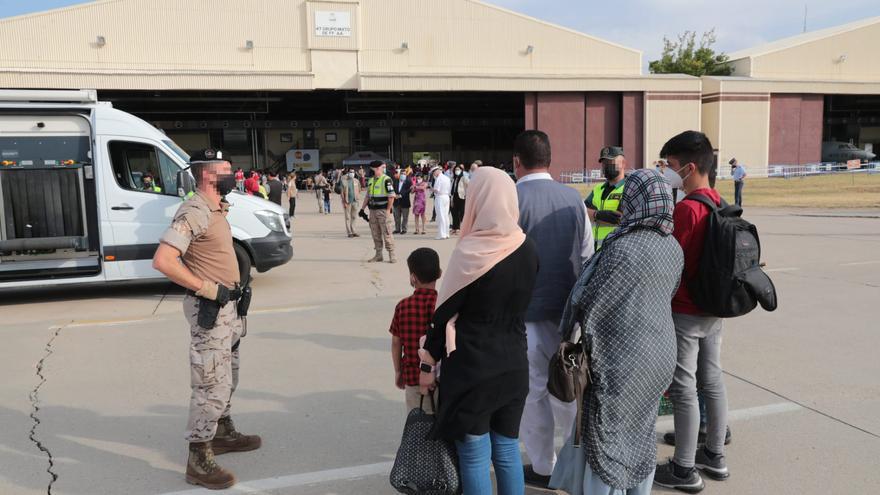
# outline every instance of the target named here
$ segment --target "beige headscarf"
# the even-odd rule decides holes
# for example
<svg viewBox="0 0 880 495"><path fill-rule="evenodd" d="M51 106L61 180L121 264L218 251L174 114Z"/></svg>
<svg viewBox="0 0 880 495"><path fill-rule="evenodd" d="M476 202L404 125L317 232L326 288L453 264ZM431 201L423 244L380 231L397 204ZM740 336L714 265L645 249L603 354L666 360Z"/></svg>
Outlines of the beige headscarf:
<svg viewBox="0 0 880 495"><path fill-rule="evenodd" d="M515 251L525 242L526 237L519 225L519 211L517 191L514 183L507 174L496 168L483 167L478 169L471 177L461 228L461 237L452 255L439 292L437 303L438 307L459 291L474 282ZM448 323L446 329L446 345L447 357L455 350L455 329L456 315Z"/></svg>

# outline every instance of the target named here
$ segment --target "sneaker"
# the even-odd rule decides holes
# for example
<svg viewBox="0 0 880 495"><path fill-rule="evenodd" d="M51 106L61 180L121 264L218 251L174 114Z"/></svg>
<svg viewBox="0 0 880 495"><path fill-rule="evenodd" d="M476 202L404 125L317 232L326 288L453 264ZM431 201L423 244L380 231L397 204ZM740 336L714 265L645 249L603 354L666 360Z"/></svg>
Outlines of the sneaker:
<svg viewBox="0 0 880 495"><path fill-rule="evenodd" d="M548 489L551 476L549 475L541 475L535 472L532 465L528 464L523 466L525 484L535 487L544 489Z"/></svg>
<svg viewBox="0 0 880 495"><path fill-rule="evenodd" d="M714 457L710 457L705 448L698 449L695 458L695 467L703 472L713 480L720 481L726 480L729 476L729 471L726 465L725 455L721 454Z"/></svg>
<svg viewBox="0 0 880 495"><path fill-rule="evenodd" d="M671 458L667 463L657 466L654 478L654 484L662 487L674 489L688 493L698 493L704 489L705 485L700 475L695 468L691 468L685 477L680 477L676 475L675 470L676 465Z"/></svg>
<svg viewBox="0 0 880 495"><path fill-rule="evenodd" d="M675 435L674 431L672 432L667 432L663 438L665 443L668 445L675 446ZM707 434L705 431L700 431L698 435L698 441L697 439L698 446L705 445ZM732 436L729 425L726 430L724 445L730 445Z"/></svg>

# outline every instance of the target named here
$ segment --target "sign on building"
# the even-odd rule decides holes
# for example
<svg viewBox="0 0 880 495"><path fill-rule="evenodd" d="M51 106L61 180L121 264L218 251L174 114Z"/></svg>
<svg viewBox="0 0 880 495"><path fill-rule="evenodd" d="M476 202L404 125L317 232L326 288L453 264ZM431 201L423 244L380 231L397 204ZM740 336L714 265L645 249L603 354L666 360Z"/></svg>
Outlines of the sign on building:
<svg viewBox="0 0 880 495"><path fill-rule="evenodd" d="M321 37L351 37L352 33L351 28L351 13L340 11L315 11L315 35Z"/></svg>
<svg viewBox="0 0 880 495"><path fill-rule="evenodd" d="M304 150L296 149L291 149L286 154L287 171L291 172L295 170L298 172L315 172L320 171L319 150L313 149Z"/></svg>

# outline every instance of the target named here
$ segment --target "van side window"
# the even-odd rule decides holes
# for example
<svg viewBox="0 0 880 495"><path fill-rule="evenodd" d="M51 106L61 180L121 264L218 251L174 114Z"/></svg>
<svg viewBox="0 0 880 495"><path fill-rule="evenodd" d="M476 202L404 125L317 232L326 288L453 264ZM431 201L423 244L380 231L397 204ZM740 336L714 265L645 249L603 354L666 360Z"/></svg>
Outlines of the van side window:
<svg viewBox="0 0 880 495"><path fill-rule="evenodd" d="M177 167L172 160L155 147L144 143L120 141L111 141L108 146L115 179L120 187L124 189L152 194L177 195L175 187Z"/></svg>

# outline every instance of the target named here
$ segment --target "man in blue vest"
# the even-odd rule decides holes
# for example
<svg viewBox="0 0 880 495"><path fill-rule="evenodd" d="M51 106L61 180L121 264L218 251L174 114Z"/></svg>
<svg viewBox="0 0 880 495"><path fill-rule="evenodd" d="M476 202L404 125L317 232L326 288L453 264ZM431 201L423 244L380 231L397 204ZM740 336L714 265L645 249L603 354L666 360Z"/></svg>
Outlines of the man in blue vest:
<svg viewBox="0 0 880 495"><path fill-rule="evenodd" d="M599 161L602 166L602 171L606 180L595 187L585 201L590 215L590 219L593 223L593 235L596 245L596 251L600 249L605 238L616 229L620 222L621 215L619 210L623 193L625 179L626 163L623 148L618 146L607 146L601 150Z"/></svg>
<svg viewBox="0 0 880 495"><path fill-rule="evenodd" d="M576 403L564 404L551 397L547 389L549 362L562 341L559 326L566 299L577 278L584 263L594 252L593 237L586 209L577 190L555 182L550 174L551 152L549 138L544 132L533 130L524 132L517 137L514 146L514 171L517 178L521 229L538 245L539 269L531 301L525 315L529 365L529 391L523 413L520 434L532 464L524 466L524 480L530 485L546 488L555 464L554 431L557 425L565 432L571 432L576 412Z"/></svg>

